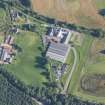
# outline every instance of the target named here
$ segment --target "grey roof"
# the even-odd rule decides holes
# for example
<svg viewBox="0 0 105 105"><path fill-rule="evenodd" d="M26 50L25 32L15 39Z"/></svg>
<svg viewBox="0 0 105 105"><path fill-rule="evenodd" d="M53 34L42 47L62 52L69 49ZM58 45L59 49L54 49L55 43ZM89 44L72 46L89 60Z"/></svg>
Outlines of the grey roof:
<svg viewBox="0 0 105 105"><path fill-rule="evenodd" d="M59 43L51 43L49 46L46 56L50 57L50 58L61 62L65 62L67 56L70 49L69 45L67 45Z"/></svg>
<svg viewBox="0 0 105 105"><path fill-rule="evenodd" d="M55 53L60 55L65 56L69 47L69 46L63 44L57 43L58 44L54 43L51 43L49 48L48 51L49 52Z"/></svg>

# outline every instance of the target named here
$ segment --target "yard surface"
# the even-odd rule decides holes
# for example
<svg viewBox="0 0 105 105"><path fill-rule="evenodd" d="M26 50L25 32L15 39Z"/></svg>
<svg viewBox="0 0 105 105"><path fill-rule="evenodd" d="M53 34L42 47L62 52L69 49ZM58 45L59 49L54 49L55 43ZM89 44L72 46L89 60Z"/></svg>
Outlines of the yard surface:
<svg viewBox="0 0 105 105"><path fill-rule="evenodd" d="M41 86L42 86L42 82L46 82L45 75L44 77L41 73L46 71L43 68L39 67L37 67L38 63L41 63L42 61L41 55L41 51L40 50L42 46L41 45L41 41L38 35L34 33L30 32L24 32L16 36L15 37L15 44L17 44L21 51L17 53L16 58L15 56L16 60L13 60L13 63L9 65L6 66L7 70L12 73L22 81L28 85Z"/></svg>
<svg viewBox="0 0 105 105"><path fill-rule="evenodd" d="M51 17L57 18L57 19L65 21L72 23L77 23L75 24L82 25L88 27L94 28L98 27L105 28L105 21L102 16L101 17L98 13L98 9L100 9L101 7L101 9L105 7L105 0L30 0L32 1L32 5L33 9L34 10L40 13L41 14Z"/></svg>

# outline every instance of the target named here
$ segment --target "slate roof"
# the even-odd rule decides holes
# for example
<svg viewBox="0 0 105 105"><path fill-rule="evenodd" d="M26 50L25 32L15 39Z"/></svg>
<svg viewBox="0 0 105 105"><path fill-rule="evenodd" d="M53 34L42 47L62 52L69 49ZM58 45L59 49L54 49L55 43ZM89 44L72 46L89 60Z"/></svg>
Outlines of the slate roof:
<svg viewBox="0 0 105 105"><path fill-rule="evenodd" d="M68 49L68 46L63 44L58 43L60 44L52 43L51 43L48 51L51 52L64 56L65 56L66 53Z"/></svg>
<svg viewBox="0 0 105 105"><path fill-rule="evenodd" d="M48 49L46 56L48 56L53 59L63 62L64 62L68 54L70 47L71 46L59 43L51 43Z"/></svg>

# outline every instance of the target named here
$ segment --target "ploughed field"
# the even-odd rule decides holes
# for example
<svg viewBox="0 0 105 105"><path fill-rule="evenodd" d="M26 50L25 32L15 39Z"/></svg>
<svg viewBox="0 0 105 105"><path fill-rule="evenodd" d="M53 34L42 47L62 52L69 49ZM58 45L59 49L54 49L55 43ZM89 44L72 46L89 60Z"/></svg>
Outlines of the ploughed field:
<svg viewBox="0 0 105 105"><path fill-rule="evenodd" d="M83 25L89 27L96 28L94 27L99 27L104 28L105 26L105 21L101 15L99 15L99 11L100 9L104 9L105 7L105 1L103 0L31 0L32 2L32 7L34 11L38 12L38 13L49 17L53 17L60 20L66 21L71 23L75 23L79 25Z"/></svg>

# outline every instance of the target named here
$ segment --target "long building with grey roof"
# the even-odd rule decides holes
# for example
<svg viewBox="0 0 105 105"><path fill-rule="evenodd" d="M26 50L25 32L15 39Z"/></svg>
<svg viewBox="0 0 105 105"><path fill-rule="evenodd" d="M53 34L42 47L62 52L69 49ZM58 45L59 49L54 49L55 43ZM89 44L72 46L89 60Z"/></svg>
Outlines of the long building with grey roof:
<svg viewBox="0 0 105 105"><path fill-rule="evenodd" d="M63 63L65 62L70 50L70 45L67 45L59 43L53 43L55 42L51 43L50 44L48 50L46 54L46 56L52 59L59 61Z"/></svg>

